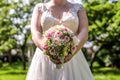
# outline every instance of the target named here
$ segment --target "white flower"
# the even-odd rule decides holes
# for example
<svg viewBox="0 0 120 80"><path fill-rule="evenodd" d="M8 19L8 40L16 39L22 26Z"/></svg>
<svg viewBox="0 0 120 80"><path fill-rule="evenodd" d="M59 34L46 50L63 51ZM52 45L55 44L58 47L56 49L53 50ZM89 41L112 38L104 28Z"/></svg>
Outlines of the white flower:
<svg viewBox="0 0 120 80"><path fill-rule="evenodd" d="M76 46L77 44L78 46L79 40L75 35L73 38L73 42Z"/></svg>

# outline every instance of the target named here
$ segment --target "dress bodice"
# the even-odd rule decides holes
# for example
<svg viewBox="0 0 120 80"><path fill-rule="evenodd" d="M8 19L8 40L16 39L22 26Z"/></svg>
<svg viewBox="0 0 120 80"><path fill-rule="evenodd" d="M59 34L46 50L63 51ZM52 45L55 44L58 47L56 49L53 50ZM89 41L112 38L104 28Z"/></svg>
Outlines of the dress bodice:
<svg viewBox="0 0 120 80"><path fill-rule="evenodd" d="M73 34L77 34L79 22L78 15L77 16L78 9L79 11L82 6L81 4L73 4L74 6L68 10L67 15L63 15L61 19L59 20L53 16L51 12L44 4L45 3L41 3L39 4L38 5L38 9L39 7L38 11L39 9L42 13L40 22L43 30L44 31L48 29L53 26L58 25L64 25L64 26L69 28L70 29L75 33Z"/></svg>

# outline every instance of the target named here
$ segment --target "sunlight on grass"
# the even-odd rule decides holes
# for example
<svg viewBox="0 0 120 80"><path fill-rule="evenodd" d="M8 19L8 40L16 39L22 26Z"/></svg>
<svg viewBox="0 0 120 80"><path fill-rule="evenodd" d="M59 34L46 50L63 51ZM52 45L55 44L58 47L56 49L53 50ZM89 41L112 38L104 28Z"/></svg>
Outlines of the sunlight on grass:
<svg viewBox="0 0 120 80"><path fill-rule="evenodd" d="M109 68L109 70L107 70L103 68L102 69L94 72L94 77L95 77L95 80L120 80L120 70L113 70L112 68ZM109 70L110 70L110 71Z"/></svg>
<svg viewBox="0 0 120 80"><path fill-rule="evenodd" d="M120 80L120 69L113 68L105 67L101 68L103 67L99 67L99 65L95 63L93 70L93 75L94 73L95 80Z"/></svg>
<svg viewBox="0 0 120 80"><path fill-rule="evenodd" d="M25 80L25 78L27 70L23 71L22 69L21 62L20 64L18 63L16 64L12 64L14 65L9 66L9 64L4 64L2 68L0 68L0 80Z"/></svg>
<svg viewBox="0 0 120 80"><path fill-rule="evenodd" d="M3 75L5 76L0 76L0 80L25 80L25 76L23 75L13 75L15 76L11 75Z"/></svg>
<svg viewBox="0 0 120 80"><path fill-rule="evenodd" d="M22 64L20 63L14 63L13 65L9 66L9 64L4 64L2 68L0 68L0 80L25 80L26 75L27 71L28 70L23 71L22 68ZM120 69L110 68L102 68L97 65L94 65L93 69L93 73L95 78L95 80L120 80Z"/></svg>

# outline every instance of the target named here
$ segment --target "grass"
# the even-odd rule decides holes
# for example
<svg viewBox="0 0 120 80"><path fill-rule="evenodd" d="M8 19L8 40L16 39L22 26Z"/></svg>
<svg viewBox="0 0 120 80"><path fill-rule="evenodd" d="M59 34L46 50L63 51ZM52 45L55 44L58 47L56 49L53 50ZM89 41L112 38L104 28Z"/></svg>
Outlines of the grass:
<svg viewBox="0 0 120 80"><path fill-rule="evenodd" d="M21 63L14 63L13 65L9 66L9 64L4 64L2 68L0 68L0 80L25 80L25 78L27 70L23 71L25 70L22 70Z"/></svg>
<svg viewBox="0 0 120 80"><path fill-rule="evenodd" d="M93 66L95 66L93 68L93 72L95 80L120 80L120 69L113 68L107 67L100 67L98 63L97 65L96 61Z"/></svg>
<svg viewBox="0 0 120 80"><path fill-rule="evenodd" d="M93 72L95 79L96 80L120 80L120 70L119 69L111 68L95 68L93 71Z"/></svg>
<svg viewBox="0 0 120 80"><path fill-rule="evenodd" d="M14 63L13 65L9 66L10 65L6 63L6 65L5 63L1 69L0 67L0 80L25 80L25 78L27 70L23 71L22 68L21 64L22 65L21 63ZM120 69L112 68L107 68L109 67L103 68L102 68L98 66L94 66L93 71L93 75L94 73L95 80L120 80Z"/></svg>

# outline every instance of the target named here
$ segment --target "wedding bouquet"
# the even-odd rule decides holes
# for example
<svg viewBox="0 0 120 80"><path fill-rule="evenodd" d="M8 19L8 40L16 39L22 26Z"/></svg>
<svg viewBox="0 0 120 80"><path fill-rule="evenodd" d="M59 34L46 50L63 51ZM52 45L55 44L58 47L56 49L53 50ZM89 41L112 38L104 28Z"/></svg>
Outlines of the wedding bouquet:
<svg viewBox="0 0 120 80"><path fill-rule="evenodd" d="M43 51L45 55L48 55L51 60L58 60L62 63L60 64L56 64L56 68L59 68L57 69L61 68L61 67L64 62L65 57L69 55L70 54L74 54L74 53L76 50L78 43L78 39L70 29L62 25L57 25L55 26L54 26L50 28L46 31L43 33L44 42L43 47Z"/></svg>

